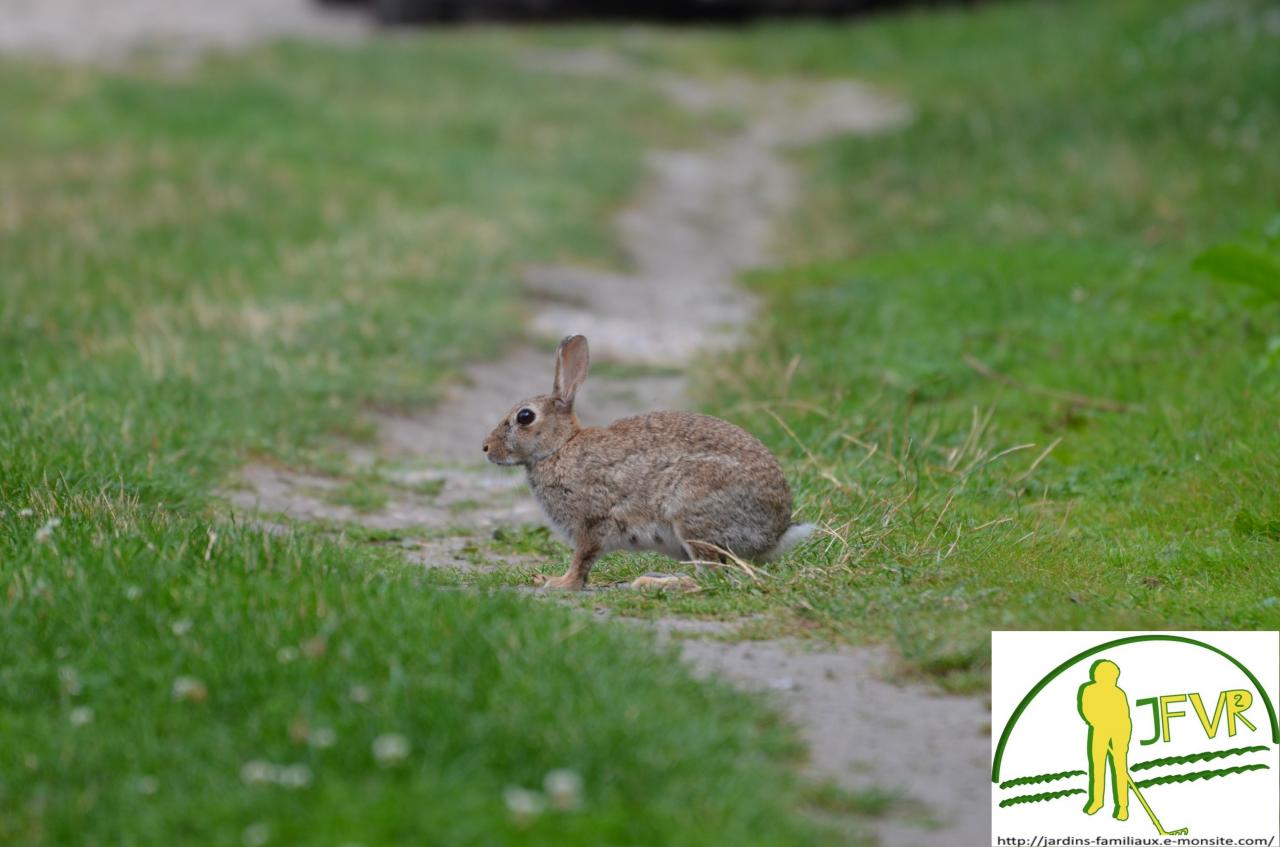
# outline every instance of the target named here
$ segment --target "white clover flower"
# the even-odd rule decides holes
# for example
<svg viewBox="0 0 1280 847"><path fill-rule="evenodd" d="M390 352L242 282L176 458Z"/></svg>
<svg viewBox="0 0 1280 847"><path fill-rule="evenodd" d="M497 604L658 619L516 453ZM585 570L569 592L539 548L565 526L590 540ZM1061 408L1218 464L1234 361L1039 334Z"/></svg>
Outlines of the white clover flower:
<svg viewBox="0 0 1280 847"><path fill-rule="evenodd" d="M544 779L544 790L551 806L557 810L566 811L576 810L582 806L583 781L580 775L575 771L568 769L556 769L547 773Z"/></svg>
<svg viewBox="0 0 1280 847"><path fill-rule="evenodd" d="M58 673L61 689L66 695L74 697L81 693L82 689L82 685L77 672L74 668L67 666L59 667Z"/></svg>
<svg viewBox="0 0 1280 847"><path fill-rule="evenodd" d="M170 629L174 635L180 637L190 632L193 627L193 622L188 618L181 618L172 622Z"/></svg>
<svg viewBox="0 0 1280 847"><path fill-rule="evenodd" d="M373 754L378 764L385 768L397 766L407 758L411 749L410 741L403 735L396 733L387 733L377 736L372 745Z"/></svg>
<svg viewBox="0 0 1280 847"><path fill-rule="evenodd" d="M360 704L368 703L371 698L371 692L365 685L354 685L349 689L348 696L353 703Z"/></svg>
<svg viewBox="0 0 1280 847"><path fill-rule="evenodd" d="M16 513L18 517L30 517L34 515L34 510L30 508L22 508Z"/></svg>
<svg viewBox="0 0 1280 847"><path fill-rule="evenodd" d="M240 770L240 776L242 781L249 784L273 783L277 781L280 768L267 760L251 760L243 765Z"/></svg>
<svg viewBox="0 0 1280 847"><path fill-rule="evenodd" d="M504 801L509 813L514 821L520 825L526 825L534 820L544 811L545 801L542 795L538 792L515 786L508 786L503 793Z"/></svg>
<svg viewBox="0 0 1280 847"><path fill-rule="evenodd" d="M179 676L173 681L172 690L173 700L183 700L194 703L201 703L207 699L208 693L206 685L198 678L186 676Z"/></svg>
<svg viewBox="0 0 1280 847"><path fill-rule="evenodd" d="M269 841L270 837L270 831L266 824L260 822L252 824L245 828L242 834L243 843L248 847L261 847Z"/></svg>
<svg viewBox="0 0 1280 847"><path fill-rule="evenodd" d="M140 586L134 585L129 585L126 589L125 595L128 600L135 601L141 597L143 592Z"/></svg>
<svg viewBox="0 0 1280 847"><path fill-rule="evenodd" d="M319 749L326 749L334 746L336 742L337 738L336 732L331 728L325 727L318 727L310 731L308 737L308 743L313 747Z"/></svg>
<svg viewBox="0 0 1280 847"><path fill-rule="evenodd" d="M61 520L57 518L50 518L37 530L34 536L35 543L44 543L50 540L56 527L60 526Z"/></svg>
<svg viewBox="0 0 1280 847"><path fill-rule="evenodd" d="M288 664L296 661L299 655L298 648L291 646L284 646L279 648L276 655L279 663L284 664Z"/></svg>
<svg viewBox="0 0 1280 847"><path fill-rule="evenodd" d="M92 722L94 715L93 710L87 706L80 706L72 709L69 714L69 718L72 725L76 727L80 727Z"/></svg>
<svg viewBox="0 0 1280 847"><path fill-rule="evenodd" d="M157 779L151 776L141 776L135 782L135 790L140 794L147 796L154 795L158 790L159 784Z"/></svg>
<svg viewBox="0 0 1280 847"><path fill-rule="evenodd" d="M305 764L300 763L281 767L278 771L276 777L277 784L285 788L296 790L309 786L312 781L312 770Z"/></svg>

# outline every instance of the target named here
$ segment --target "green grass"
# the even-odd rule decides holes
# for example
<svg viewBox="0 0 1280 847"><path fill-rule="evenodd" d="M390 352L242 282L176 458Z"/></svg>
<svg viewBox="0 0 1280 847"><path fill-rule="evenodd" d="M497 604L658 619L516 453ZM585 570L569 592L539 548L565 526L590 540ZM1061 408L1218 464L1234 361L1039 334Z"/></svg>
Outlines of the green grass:
<svg viewBox="0 0 1280 847"><path fill-rule="evenodd" d="M767 27L738 36L705 34L628 42L640 56L709 73L737 71L870 78L910 99L918 113L912 126L889 135L835 140L802 157L811 186L788 237L790 266L752 278L767 301L759 346L713 375L711 408L746 425L782 454L797 484L801 515L822 520L832 533L781 565L759 587L722 586L673 602L681 611L709 615L766 612L767 629L893 640L909 664L963 690L986 684L990 629L1280 628L1280 552L1273 529L1280 517L1280 303L1192 270L1196 255L1220 241L1280 239L1280 159L1266 140L1280 136L1280 53L1265 30L1263 3L1224 4L1221 16L1200 14L1199 4L1135 3L1009 4L881 19L862 27ZM619 601L640 614L674 607L670 599L627 598Z"/></svg>
<svg viewBox="0 0 1280 847"><path fill-rule="evenodd" d="M0 114L0 166L0 586L0 842L18 844L397 844L426 838L449 844L796 844L824 836L800 816L800 791L786 766L798 750L768 713L717 686L692 682L675 658L633 631L600 628L560 608L511 596L435 590L395 552L396 533L336 534L317 524L280 537L230 522L210 492L254 455L324 469L334 464L331 436L368 437L358 413L369 404L428 403L449 372L519 336L512 296L520 263L565 259L610 261L609 211L633 188L641 147L686 133L688 126L639 85L542 77L511 63L511 39L452 34L338 50L285 46L214 60L174 78L140 62L111 71L0 63ZM568 768L584 781L580 808L514 815L504 797L511 787L539 791L548 771ZM336 496L368 509L386 497L384 486L359 478ZM408 742L404 760L379 762L373 748L384 734Z"/></svg>
<svg viewBox="0 0 1280 847"><path fill-rule="evenodd" d="M229 523L210 492L253 455L345 474L330 437L368 438L362 407L429 402L450 372L518 336L513 283L523 262L613 260L607 213L632 189L642 147L694 139L698 130L637 83L540 77L509 61L525 45L605 43L641 62L693 72L864 76L912 100L918 120L893 135L837 140L800 156L809 187L786 240L787 266L750 279L767 301L756 348L708 374L708 407L757 431L785 459L803 514L830 530L759 583L732 571L707 576L697 595L595 594L625 613L752 616L745 631L893 642L909 666L965 691L985 684L991 628L1280 627L1280 360L1280 305L1191 269L1195 257L1215 243L1276 241L1280 163L1264 142L1280 134L1280 52L1270 48L1261 3L1230 4L1219 18L1149 0L1131 3L1017 4L879 18L849 26L773 25L741 30L466 32L338 50L284 46L211 61L175 79L141 63L110 71L0 63L0 142L0 645L0 841L18 843L400 843L429 833L448 844L821 844L805 808L824 818L887 814L893 798L798 786L785 766L798 750L769 714L713 685L697 684L639 634L588 625L571 611L487 589L522 579L521 571L467 577L476 592L453 591L461 577L404 565L396 544L424 533L314 524L280 537ZM503 795L566 767L584 779L582 808L513 817ZM474 555L558 557L563 549L538 530L475 539ZM378 479L353 478L336 496L371 509L390 492ZM598 567L601 582L650 570L653 559L616 555ZM374 739L391 733L409 742L404 761L378 763Z"/></svg>
<svg viewBox="0 0 1280 847"><path fill-rule="evenodd" d="M519 265L570 255L608 257L612 248L599 219L632 185L645 129L634 116L660 108L642 91L622 87L585 121L581 101L593 87L555 83L514 69L482 50L440 40L343 53L289 47L215 63L188 79L6 65L3 109L25 117L0 127L1 170L8 194L4 232L6 298L0 306L0 345L20 355L6 358L2 384L9 430L22 465L131 480L150 497L174 501L219 480L230 460L248 449L289 456L303 440L353 427L358 402L421 402L444 374L503 345L516 325L510 299ZM102 438L110 457L84 455Z"/></svg>
<svg viewBox="0 0 1280 847"><path fill-rule="evenodd" d="M238 843L244 830L264 826L275 844L399 843L429 835L443 843L713 843L789 844L806 835L785 813L793 789L779 790L779 759L795 754L786 734L729 691L693 682L676 662L635 632L606 629L545 604L534 611L512 594L478 596L426 590L415 570L363 549L223 527L215 540L188 521L116 504L109 519L88 504L62 510L65 522L36 550L17 549L34 520L7 517L1 555L24 564L6 579L5 662L0 677L0 804L5 810L0 837L5 843ZM566 767L585 782L580 810L548 812L527 824L511 818L503 800L508 787L540 790L546 773ZM252 780L253 763L302 768L301 788ZM402 762L378 763L374 740L388 733L408 738L411 750Z"/></svg>

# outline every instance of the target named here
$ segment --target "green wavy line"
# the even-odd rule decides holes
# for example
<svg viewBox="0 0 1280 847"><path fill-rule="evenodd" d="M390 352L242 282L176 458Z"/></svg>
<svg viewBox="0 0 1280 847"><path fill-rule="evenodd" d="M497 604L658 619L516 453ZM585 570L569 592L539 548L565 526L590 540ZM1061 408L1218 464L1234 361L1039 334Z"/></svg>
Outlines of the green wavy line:
<svg viewBox="0 0 1280 847"><path fill-rule="evenodd" d="M1184 764L1199 761L1208 761L1214 759L1264 751L1270 748L1264 745L1229 749L1218 751L1206 751L1199 753L1155 759L1129 766L1131 771L1139 771L1162 766L1176 764Z"/></svg>
<svg viewBox="0 0 1280 847"><path fill-rule="evenodd" d="M1086 771L1081 770L1068 771L1016 778L1002 782L998 785L1001 789L1023 785L1054 781L1068 777L1086 775Z"/></svg>
<svg viewBox="0 0 1280 847"><path fill-rule="evenodd" d="M1086 792L1082 789L1078 788L1032 795L1023 795L1002 800L999 805L1002 808L1019 804L1042 802L1076 794L1085 794Z"/></svg>
<svg viewBox="0 0 1280 847"><path fill-rule="evenodd" d="M1215 778L1232 774L1255 770L1270 769L1267 764L1251 764L1216 770L1199 771L1182 774L1174 774L1134 783L1140 788L1145 788L1151 786L1170 783L1184 782Z"/></svg>

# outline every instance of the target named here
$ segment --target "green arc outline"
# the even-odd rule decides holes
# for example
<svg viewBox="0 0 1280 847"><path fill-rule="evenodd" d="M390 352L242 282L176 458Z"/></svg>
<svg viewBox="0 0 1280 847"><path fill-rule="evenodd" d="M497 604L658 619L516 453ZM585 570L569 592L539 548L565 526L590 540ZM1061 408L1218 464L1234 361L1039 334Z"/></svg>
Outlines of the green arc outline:
<svg viewBox="0 0 1280 847"><path fill-rule="evenodd" d="M1273 744L1280 744L1280 726L1275 708L1269 696L1253 673L1234 657L1220 649L1204 642L1182 636L1155 634L1127 637L1103 643L1078 654L1059 665L1042 678L1023 698L1006 723L995 752L992 770L992 782L998 783L1001 763L1005 748L1017 720L1034 699L1053 679L1079 661L1104 650L1128 644L1145 641L1163 641L1182 642L1207 649L1222 656L1231 662L1246 675L1261 696L1269 716Z"/></svg>

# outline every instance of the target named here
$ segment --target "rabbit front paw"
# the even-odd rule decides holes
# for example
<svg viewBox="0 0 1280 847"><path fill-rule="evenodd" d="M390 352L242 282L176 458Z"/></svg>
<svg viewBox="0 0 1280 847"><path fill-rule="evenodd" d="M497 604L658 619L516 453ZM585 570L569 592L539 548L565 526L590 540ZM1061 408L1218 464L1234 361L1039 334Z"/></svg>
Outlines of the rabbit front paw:
<svg viewBox="0 0 1280 847"><path fill-rule="evenodd" d="M553 590L581 590L585 588L585 580L574 578L568 575L554 577L543 574L536 574L533 578L533 584L539 588Z"/></svg>

